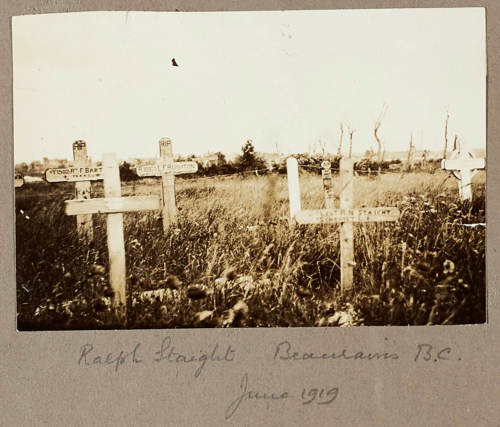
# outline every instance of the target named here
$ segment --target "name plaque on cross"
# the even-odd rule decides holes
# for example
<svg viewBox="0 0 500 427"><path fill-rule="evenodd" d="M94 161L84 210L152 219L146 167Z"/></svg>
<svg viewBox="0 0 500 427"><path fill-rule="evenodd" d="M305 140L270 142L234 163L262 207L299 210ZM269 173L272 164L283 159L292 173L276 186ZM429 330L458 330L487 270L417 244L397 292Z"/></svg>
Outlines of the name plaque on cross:
<svg viewBox="0 0 500 427"><path fill-rule="evenodd" d="M160 176L166 173L172 173L176 175L181 174L195 173L198 169L198 166L196 162L188 161L190 162L174 162L170 164L166 163L158 163L151 165L147 165L137 166L136 171L138 176L142 177L149 176Z"/></svg>
<svg viewBox="0 0 500 427"><path fill-rule="evenodd" d="M299 211L295 216L295 220L300 224L318 224L350 222L373 222L394 221L398 220L400 213L399 209L391 207L375 207L373 208L341 209L328 209L308 210L304 209Z"/></svg>
<svg viewBox="0 0 500 427"><path fill-rule="evenodd" d="M46 181L51 183L58 182L76 182L81 181L102 180L103 176L102 167L94 166L87 166L85 167L75 167L65 168L47 169L45 173L45 177Z"/></svg>

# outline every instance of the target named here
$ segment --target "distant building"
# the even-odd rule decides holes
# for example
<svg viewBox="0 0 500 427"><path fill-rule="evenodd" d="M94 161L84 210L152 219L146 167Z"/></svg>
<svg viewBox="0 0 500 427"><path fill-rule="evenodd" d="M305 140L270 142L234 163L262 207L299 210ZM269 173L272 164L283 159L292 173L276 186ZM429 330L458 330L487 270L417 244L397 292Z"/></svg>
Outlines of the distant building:
<svg viewBox="0 0 500 427"><path fill-rule="evenodd" d="M218 153L208 153L204 155L194 158L193 160L197 162L202 164L204 168L206 168L212 166L218 166L219 164L219 157Z"/></svg>

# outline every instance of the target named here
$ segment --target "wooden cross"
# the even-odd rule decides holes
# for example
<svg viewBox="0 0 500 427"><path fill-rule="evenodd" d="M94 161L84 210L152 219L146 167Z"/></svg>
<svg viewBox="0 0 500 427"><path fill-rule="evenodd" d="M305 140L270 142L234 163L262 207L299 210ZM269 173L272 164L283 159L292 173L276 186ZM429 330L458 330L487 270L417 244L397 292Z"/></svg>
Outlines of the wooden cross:
<svg viewBox="0 0 500 427"><path fill-rule="evenodd" d="M19 174L15 174L14 179L14 186L15 188L19 188L23 186L24 184L24 179L23 175Z"/></svg>
<svg viewBox="0 0 500 427"><path fill-rule="evenodd" d="M459 194L462 201L468 200L472 200L471 180L477 169L485 169L485 159L481 158L474 158L471 153L459 149L450 153L449 159L443 159L441 163L441 168L447 170L452 170L455 177L460 180L459 183Z"/></svg>
<svg viewBox="0 0 500 427"><path fill-rule="evenodd" d="M159 142L160 160L151 165L138 166L136 169L137 175L141 177L148 176L162 176L162 194L161 209L164 233L166 233L171 225L177 223L177 211L175 197L175 185L174 180L176 175L188 173L194 173L198 170L198 166L196 162L174 162L172 144L170 138L162 138Z"/></svg>
<svg viewBox="0 0 500 427"><path fill-rule="evenodd" d="M123 223L123 212L150 210L156 210L160 208L160 201L158 196L143 196L121 197L121 188L118 163L115 154L104 154L102 170L104 182L104 198L70 200L66 201L66 215L91 215L97 213L107 214L106 220L107 224L107 241L110 269L110 284L114 292L113 303L114 308L121 319L126 319L126 274Z"/></svg>
<svg viewBox="0 0 500 427"><path fill-rule="evenodd" d="M353 287L353 268L354 264L353 222L369 222L398 221L400 214L399 208L391 207L359 208L352 208L353 194L353 160L348 158L342 158L340 162L340 181L341 185L340 200L340 208L309 210L301 209L297 159L292 157L287 160L287 170L290 205L290 223L307 224L326 224L341 223L340 238L341 274L341 292L350 291Z"/></svg>
<svg viewBox="0 0 500 427"><path fill-rule="evenodd" d="M326 209L334 209L334 198L333 185L331 167L331 163L325 160L321 163L322 169L323 186L324 190L325 198L325 205Z"/></svg>
<svg viewBox="0 0 500 427"><path fill-rule="evenodd" d="M73 142L73 150L74 166L66 168L48 169L44 172L46 181L51 183L56 182L75 182L75 198L78 200L86 200L91 198L91 180L103 180L102 167L91 165L87 153L86 143L81 140ZM93 228L92 215L77 215L77 231L80 238L89 242L93 240Z"/></svg>

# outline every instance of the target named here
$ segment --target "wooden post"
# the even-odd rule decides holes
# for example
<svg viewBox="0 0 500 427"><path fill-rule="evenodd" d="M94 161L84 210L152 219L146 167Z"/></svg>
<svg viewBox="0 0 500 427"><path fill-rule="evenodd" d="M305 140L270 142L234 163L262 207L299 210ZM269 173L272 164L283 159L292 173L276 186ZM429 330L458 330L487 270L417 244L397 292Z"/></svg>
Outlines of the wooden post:
<svg viewBox="0 0 500 427"><path fill-rule="evenodd" d="M294 224L296 213L301 210L300 191L299 179L298 170L298 164L297 159L293 157L289 157L286 162L287 166L287 172L288 184L289 196L290 218L290 224Z"/></svg>
<svg viewBox="0 0 500 427"><path fill-rule="evenodd" d="M162 176L162 196L161 211L164 233L167 233L170 226L177 223L177 213L175 195L175 175L190 173L194 173L198 170L198 166L196 162L174 162L173 156L172 141L168 138L162 138L159 142L160 159L155 164L139 166L135 169L139 177L148 176Z"/></svg>
<svg viewBox="0 0 500 427"><path fill-rule="evenodd" d="M443 159L441 163L441 167L446 170L452 170L456 178L459 179L459 195L462 201L468 200L472 200L471 180L477 169L483 169L485 166L485 160L481 158L473 158L472 154L465 151L455 151L450 154L449 159Z"/></svg>
<svg viewBox="0 0 500 427"><path fill-rule="evenodd" d="M326 209L334 209L335 205L333 190L332 176L331 167L331 163L328 161L323 161L321 165L323 169L322 171L323 185L325 196L325 205Z"/></svg>
<svg viewBox="0 0 500 427"><path fill-rule="evenodd" d="M76 216L77 224L77 231L80 239L89 242L93 240L93 224L92 215L85 214ZM88 166L89 164L87 149L85 141L78 140L73 143L73 152L74 166L77 168L82 168ZM82 199L91 199L91 181L80 181L75 183L75 197L77 200Z"/></svg>
<svg viewBox="0 0 500 427"><path fill-rule="evenodd" d="M164 232L166 232L171 225L175 225L177 222L177 213L175 195L173 163L173 154L172 143L169 138L163 138L159 140L160 157L161 161L166 165L167 169L162 176L162 219Z"/></svg>
<svg viewBox="0 0 500 427"><path fill-rule="evenodd" d="M124 325L126 321L126 304L127 300L126 285L126 268L123 223L123 212L150 210L156 210L160 208L160 199L156 196L143 196L121 197L121 188L118 163L115 154L104 154L102 167L96 168L86 168L82 173L89 177L104 179L104 198L67 200L65 210L67 215L84 215L99 213L107 214L106 220L107 226L107 241L110 270L109 275L110 285L114 292L113 301L113 308ZM66 180L72 180L79 179L80 170L67 170L59 170ZM58 175L58 170L51 170L49 177Z"/></svg>
<svg viewBox="0 0 500 427"><path fill-rule="evenodd" d="M289 158L287 162L287 166L290 201L291 224L324 224L341 223L340 235L341 285L341 292L351 291L353 287L354 250L353 227L353 222L372 222L397 221L401 215L399 209L394 207L353 208L353 160L348 158L342 158L340 164L340 178L341 182L340 203L340 209L300 209L300 194L298 190L298 183L297 163L295 159Z"/></svg>
<svg viewBox="0 0 500 427"><path fill-rule="evenodd" d="M341 293L352 290L353 284L354 251L353 234L353 222L341 222L340 239L341 263ZM353 161L349 158L342 158L340 161L340 180L341 184L340 201L340 209L351 209L353 201Z"/></svg>
<svg viewBox="0 0 500 427"><path fill-rule="evenodd" d="M122 320L126 320L126 277L125 250L123 224L123 213L109 213L106 218L107 224L107 240L110 269L110 284L114 292L113 304L116 311ZM121 198L121 187L118 164L115 154L103 154L104 193L105 198Z"/></svg>

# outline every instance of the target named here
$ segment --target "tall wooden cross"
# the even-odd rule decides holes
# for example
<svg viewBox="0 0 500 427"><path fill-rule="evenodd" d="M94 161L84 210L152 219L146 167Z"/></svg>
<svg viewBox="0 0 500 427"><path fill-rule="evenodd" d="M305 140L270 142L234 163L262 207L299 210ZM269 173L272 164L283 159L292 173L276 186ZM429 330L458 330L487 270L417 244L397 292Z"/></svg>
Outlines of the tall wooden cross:
<svg viewBox="0 0 500 427"><path fill-rule="evenodd" d="M465 150L458 149L450 153L449 159L443 159L441 163L442 169L448 170L452 170L455 177L460 180L459 183L459 193L461 200L472 200L471 180L477 171L477 169L485 169L485 159L481 158L474 158L473 155Z"/></svg>
<svg viewBox="0 0 500 427"><path fill-rule="evenodd" d="M391 207L359 208L352 208L353 196L353 167L354 163L352 159L343 157L340 162L340 181L341 185L340 200L340 209L332 208L312 210L301 209L300 191L297 160L291 156L287 161L287 170L290 205L290 215L291 223L306 224L325 224L340 223L341 227L340 234L341 278L341 292L350 291L353 287L354 250L353 227L353 222L369 222L398 221L400 214L399 208Z"/></svg>
<svg viewBox="0 0 500 427"><path fill-rule="evenodd" d="M103 179L102 167L91 165L87 153L86 143L81 140L73 142L73 150L74 166L66 168L46 169L45 176L46 181L51 183L60 182L75 182L75 198L78 200L86 200L91 198L91 181ZM93 224L91 215L84 214L77 216L77 231L80 238L89 242L93 240Z"/></svg>
<svg viewBox="0 0 500 427"><path fill-rule="evenodd" d="M164 232L166 233L171 225L177 223L177 212L175 196L175 175L197 172L198 166L196 162L174 162L172 144L170 138L162 138L159 142L160 159L155 164L139 166L136 169L137 175L142 177L149 176L162 176L162 193L161 210Z"/></svg>
<svg viewBox="0 0 500 427"><path fill-rule="evenodd" d="M107 241L110 269L109 277L111 286L114 292L113 305L120 318L126 319L126 274L123 223L123 212L154 210L160 209L160 201L158 196L141 196L121 197L121 188L118 163L115 154L104 154L102 170L104 182L104 198L70 200L66 201L66 215L90 215L100 213L107 214Z"/></svg>

